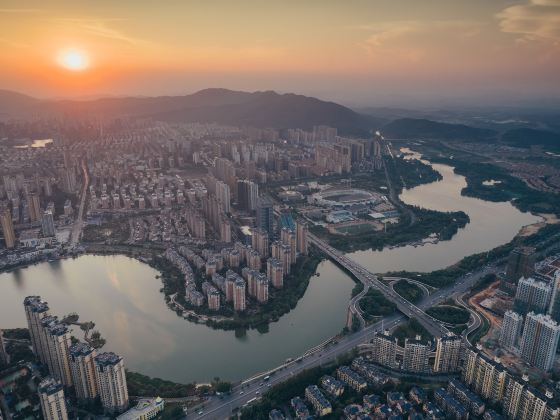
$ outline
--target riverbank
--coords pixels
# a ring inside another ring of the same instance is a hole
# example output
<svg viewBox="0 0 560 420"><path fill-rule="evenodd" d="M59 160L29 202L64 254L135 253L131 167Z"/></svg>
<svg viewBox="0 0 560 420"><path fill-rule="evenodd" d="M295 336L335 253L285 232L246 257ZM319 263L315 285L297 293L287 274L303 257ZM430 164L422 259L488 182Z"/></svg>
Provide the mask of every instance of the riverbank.
<svg viewBox="0 0 560 420"><path fill-rule="evenodd" d="M363 234L334 235L329 233L327 229L316 226L309 229L312 233L327 241L332 246L344 252L350 252L368 250L381 250L386 247L396 247L409 245L420 246L424 244L450 240L460 229L465 227L470 221L469 216L462 211L452 212L442 212L403 205L414 214L414 222L408 212L402 215L398 225L388 225L385 231Z"/></svg>
<svg viewBox="0 0 560 420"><path fill-rule="evenodd" d="M248 303L248 310L244 313L235 312L232 308L224 306L218 311L211 311L205 306L198 307L188 303L185 298L184 283L184 277L179 270L162 258L156 257L152 260L151 265L160 272L163 285L162 291L165 295L166 302L176 309L186 320L197 323L202 323L213 329L230 330L235 330L237 335L243 335L247 329L256 329L261 333L268 332L268 325L273 322L277 322L282 316L294 309L307 290L311 277L315 275L317 267L322 260L317 256L312 254L299 257L292 269L290 274L284 277L284 287L280 289L269 288L269 301L265 304L260 304L252 300Z"/></svg>

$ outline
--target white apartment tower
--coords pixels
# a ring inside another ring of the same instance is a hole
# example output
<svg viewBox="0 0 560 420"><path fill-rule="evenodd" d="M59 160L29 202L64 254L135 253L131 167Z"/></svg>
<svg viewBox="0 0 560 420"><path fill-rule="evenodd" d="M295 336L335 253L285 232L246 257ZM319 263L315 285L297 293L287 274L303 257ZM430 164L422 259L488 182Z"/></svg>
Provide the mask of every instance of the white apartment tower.
<svg viewBox="0 0 560 420"><path fill-rule="evenodd" d="M98 354L94 359L95 363L95 369L98 389L102 404L106 412L113 413L118 413L127 409L129 402L127 385L123 358L111 352Z"/></svg>

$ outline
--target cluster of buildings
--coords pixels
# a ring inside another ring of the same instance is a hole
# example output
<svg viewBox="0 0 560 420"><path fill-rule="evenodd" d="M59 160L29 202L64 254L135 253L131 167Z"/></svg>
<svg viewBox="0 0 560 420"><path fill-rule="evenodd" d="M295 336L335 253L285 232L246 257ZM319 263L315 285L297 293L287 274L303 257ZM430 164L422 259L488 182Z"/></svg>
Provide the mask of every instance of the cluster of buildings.
<svg viewBox="0 0 560 420"><path fill-rule="evenodd" d="M522 360L531 366L546 372L551 370L554 366L560 335L560 269L557 265L558 258L553 257L539 263L535 271L535 252L533 248L524 247L515 249L511 254L509 258L505 277L502 281L504 290L514 295L513 308L504 313L498 341L501 347L520 356Z"/></svg>
<svg viewBox="0 0 560 420"><path fill-rule="evenodd" d="M384 373L380 372L375 354L368 349L365 357L360 356L352 361L351 366L340 366L330 375L323 375L316 384L311 384L305 390L304 398L297 396L289 401L296 418L307 419L313 414L319 418L342 408L343 418L350 419L447 419L466 420L470 419L497 420L507 419L518 420L556 420L560 418L560 411L554 395L549 389L542 392L531 385L527 376L520 376L506 369L498 358L491 358L483 352L480 345L474 348L465 344L458 358L459 366L445 373L441 382L447 382L445 386L434 390L433 395L421 387L413 385L406 396L400 392L387 392L384 400L380 395L370 394L371 390L382 390L391 379ZM341 397L350 389L362 398L363 402L340 406ZM285 414L278 410L273 410L270 414L270 419L283 419ZM420 376L425 375L431 376L431 372L411 372Z"/></svg>
<svg viewBox="0 0 560 420"><path fill-rule="evenodd" d="M73 392L78 401L87 404L99 399L105 411L112 414L120 413L128 408L129 400L124 363L123 358L111 352L99 352L89 344L85 342L72 343L71 332L67 324L61 321L55 316L51 315L49 305L38 296L30 296L24 299L24 307L33 350L39 361L48 368L50 377L44 379L39 388L39 393L43 414L46 420L62 420L67 419L65 392Z"/></svg>
<svg viewBox="0 0 560 420"><path fill-rule="evenodd" d="M17 148L19 147L1 147L0 158L0 172L2 179L0 186L0 231L4 239L0 242L9 251L19 247L51 246L57 233L57 224L63 226L71 221L73 210L73 203L68 199L55 205L55 201L61 201L60 194L65 193L69 197L77 192L81 172L77 162L72 158L68 147L55 145L51 142L41 147Z"/></svg>
<svg viewBox="0 0 560 420"><path fill-rule="evenodd" d="M529 380L526 375L520 376L506 369L498 357L493 359L482 352L481 345L474 348L466 348L464 364L461 375L462 380L474 393L487 402L501 406L504 416L516 420L548 420L560 418L560 412L554 398L553 393L549 390L542 392L529 384Z"/></svg>
<svg viewBox="0 0 560 420"><path fill-rule="evenodd" d="M309 419L331 415L337 410L342 411L342 418L351 420L380 419L443 419L447 418L443 410L429 400L427 391L417 386L412 387L406 395L401 392L382 392L382 386L388 383L388 378L372 365L365 361L363 357L359 357L353 360L351 366L340 366L330 375L325 375L320 378L317 384L311 384L306 387L303 398L299 396L292 397L289 404L293 412L293 418L300 419ZM345 405L341 402L348 391L359 396L358 400L350 404ZM273 420L278 420L288 418L280 409L273 409L268 416ZM379 394L371 393L372 390L380 391Z"/></svg>
<svg viewBox="0 0 560 420"><path fill-rule="evenodd" d="M231 247L224 246L218 252L206 248L198 252L184 245L177 248L168 248L164 256L179 269L184 276L186 301L194 307L201 307L206 303L209 310L218 311L224 305L231 305L235 312L246 311L250 298L260 304L267 303L270 295L269 288L280 289L284 288L284 277L289 274L299 255L307 255L308 250L306 225L296 221L294 230L281 228L279 240L270 241L270 234L266 229L258 228L252 230L251 245L246 245L238 241ZM200 273L200 278L196 277L191 265Z"/></svg>
<svg viewBox="0 0 560 420"><path fill-rule="evenodd" d="M462 338L452 333L437 338L435 345L435 353L433 350L433 346L431 342L424 342L418 336L414 339L405 339L404 347L399 346L397 338L386 332L376 332L368 347L371 351L371 360L377 364L393 369L399 369L403 371L414 373L451 373L460 371L461 353L463 346ZM430 367L429 360L433 357L434 363Z"/></svg>

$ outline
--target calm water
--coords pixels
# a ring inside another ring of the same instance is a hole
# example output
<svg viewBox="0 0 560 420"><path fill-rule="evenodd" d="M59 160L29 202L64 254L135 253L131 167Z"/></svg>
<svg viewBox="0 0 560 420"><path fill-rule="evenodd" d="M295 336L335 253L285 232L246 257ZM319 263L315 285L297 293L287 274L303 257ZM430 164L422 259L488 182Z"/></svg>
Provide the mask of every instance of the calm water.
<svg viewBox="0 0 560 420"><path fill-rule="evenodd" d="M379 273L402 270L426 272L444 268L455 263L465 256L489 250L508 242L516 235L523 226L540 221L540 217L521 212L508 202L497 203L461 196L461 190L467 185L464 177L454 173L451 166L433 163L433 168L442 174L443 180L404 190L400 197L405 203L428 209L443 211L464 211L470 218L470 222L450 240L418 247L408 246L378 251L358 251L348 255L372 271ZM415 154L414 158L420 157Z"/></svg>
<svg viewBox="0 0 560 420"><path fill-rule="evenodd" d="M37 139L35 140L34 140L29 144L15 146L15 148L30 148L28 147L35 148L43 148L47 146L49 144L53 143L53 139Z"/></svg>
<svg viewBox="0 0 560 420"><path fill-rule="evenodd" d="M316 345L340 331L344 325L347 306L353 284L349 277L327 260L318 267L321 276L312 278L306 294L295 309L270 326L269 333L262 334L254 330L239 338L231 331L214 330L184 320L167 308L159 291L161 284L155 277L157 272L145 264L123 256L88 256L72 260L42 264L14 272L0 275L0 328L24 327L25 323L22 301L25 296L36 293L49 301L53 313L60 315L75 311L81 315L81 320L93 320L108 342L106 348L124 355L129 368L146 374L183 382L210 380L217 375L225 379L237 380L267 369ZM352 257L373 271L406 270L429 271L449 266L467 255L488 250L511 240L522 226L539 221L538 217L522 213L508 203L493 203L461 196L460 191L466 185L464 177L455 175L451 166L433 165L443 176L443 180L404 191L401 198L407 203L442 211L464 210L472 221L449 241L414 248L409 246L376 252L369 251L352 253Z"/></svg>
<svg viewBox="0 0 560 420"><path fill-rule="evenodd" d="M155 278L157 271L139 261L123 256L100 256L86 255L73 260L31 266L26 269L0 275L0 328L22 327L26 325L22 302L26 295L37 294L49 301L52 313L60 316L72 312L78 312L82 321L93 320L107 342L105 348L124 355L129 368L149 375L180 381L205 381L217 376L228 379L237 380L278 365L286 359L300 354L339 332L344 327L347 304L354 283L328 260L319 265L320 277L312 277L308 290L295 309L271 325L268 333L262 334L253 329L244 337L237 339L233 331L212 330L205 326L194 324L179 317L166 306L160 293L161 281ZM81 332L76 326L75 333L79 337Z"/></svg>

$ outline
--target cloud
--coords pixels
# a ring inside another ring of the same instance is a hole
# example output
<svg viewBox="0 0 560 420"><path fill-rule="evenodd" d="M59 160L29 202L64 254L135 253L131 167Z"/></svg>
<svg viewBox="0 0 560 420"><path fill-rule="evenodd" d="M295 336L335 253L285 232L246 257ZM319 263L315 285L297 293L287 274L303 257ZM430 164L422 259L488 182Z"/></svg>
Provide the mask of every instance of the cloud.
<svg viewBox="0 0 560 420"><path fill-rule="evenodd" d="M50 20L58 23L62 23L66 25L70 24L75 26L79 30L89 35L96 37L104 38L129 44L134 45L146 43L148 42L139 38L132 37L119 30L110 27L108 24L112 22L121 22L127 20L123 18L106 18L94 19L72 18L59 18Z"/></svg>
<svg viewBox="0 0 560 420"><path fill-rule="evenodd" d="M40 9L22 8L12 8L14 9L6 8L0 8L0 14L27 14L40 13L41 11Z"/></svg>
<svg viewBox="0 0 560 420"><path fill-rule="evenodd" d="M503 32L517 34L521 35L523 40L547 40L560 41L560 0L532 0L528 3L509 7L497 14L497 17L500 21L500 28Z"/></svg>
<svg viewBox="0 0 560 420"><path fill-rule="evenodd" d="M395 21L378 25L376 30L372 31L365 41L365 47L369 55L379 60L395 61L399 63L415 63L455 53L459 47L464 48L468 45L470 46L481 33L481 23L470 21L441 20L439 21Z"/></svg>

